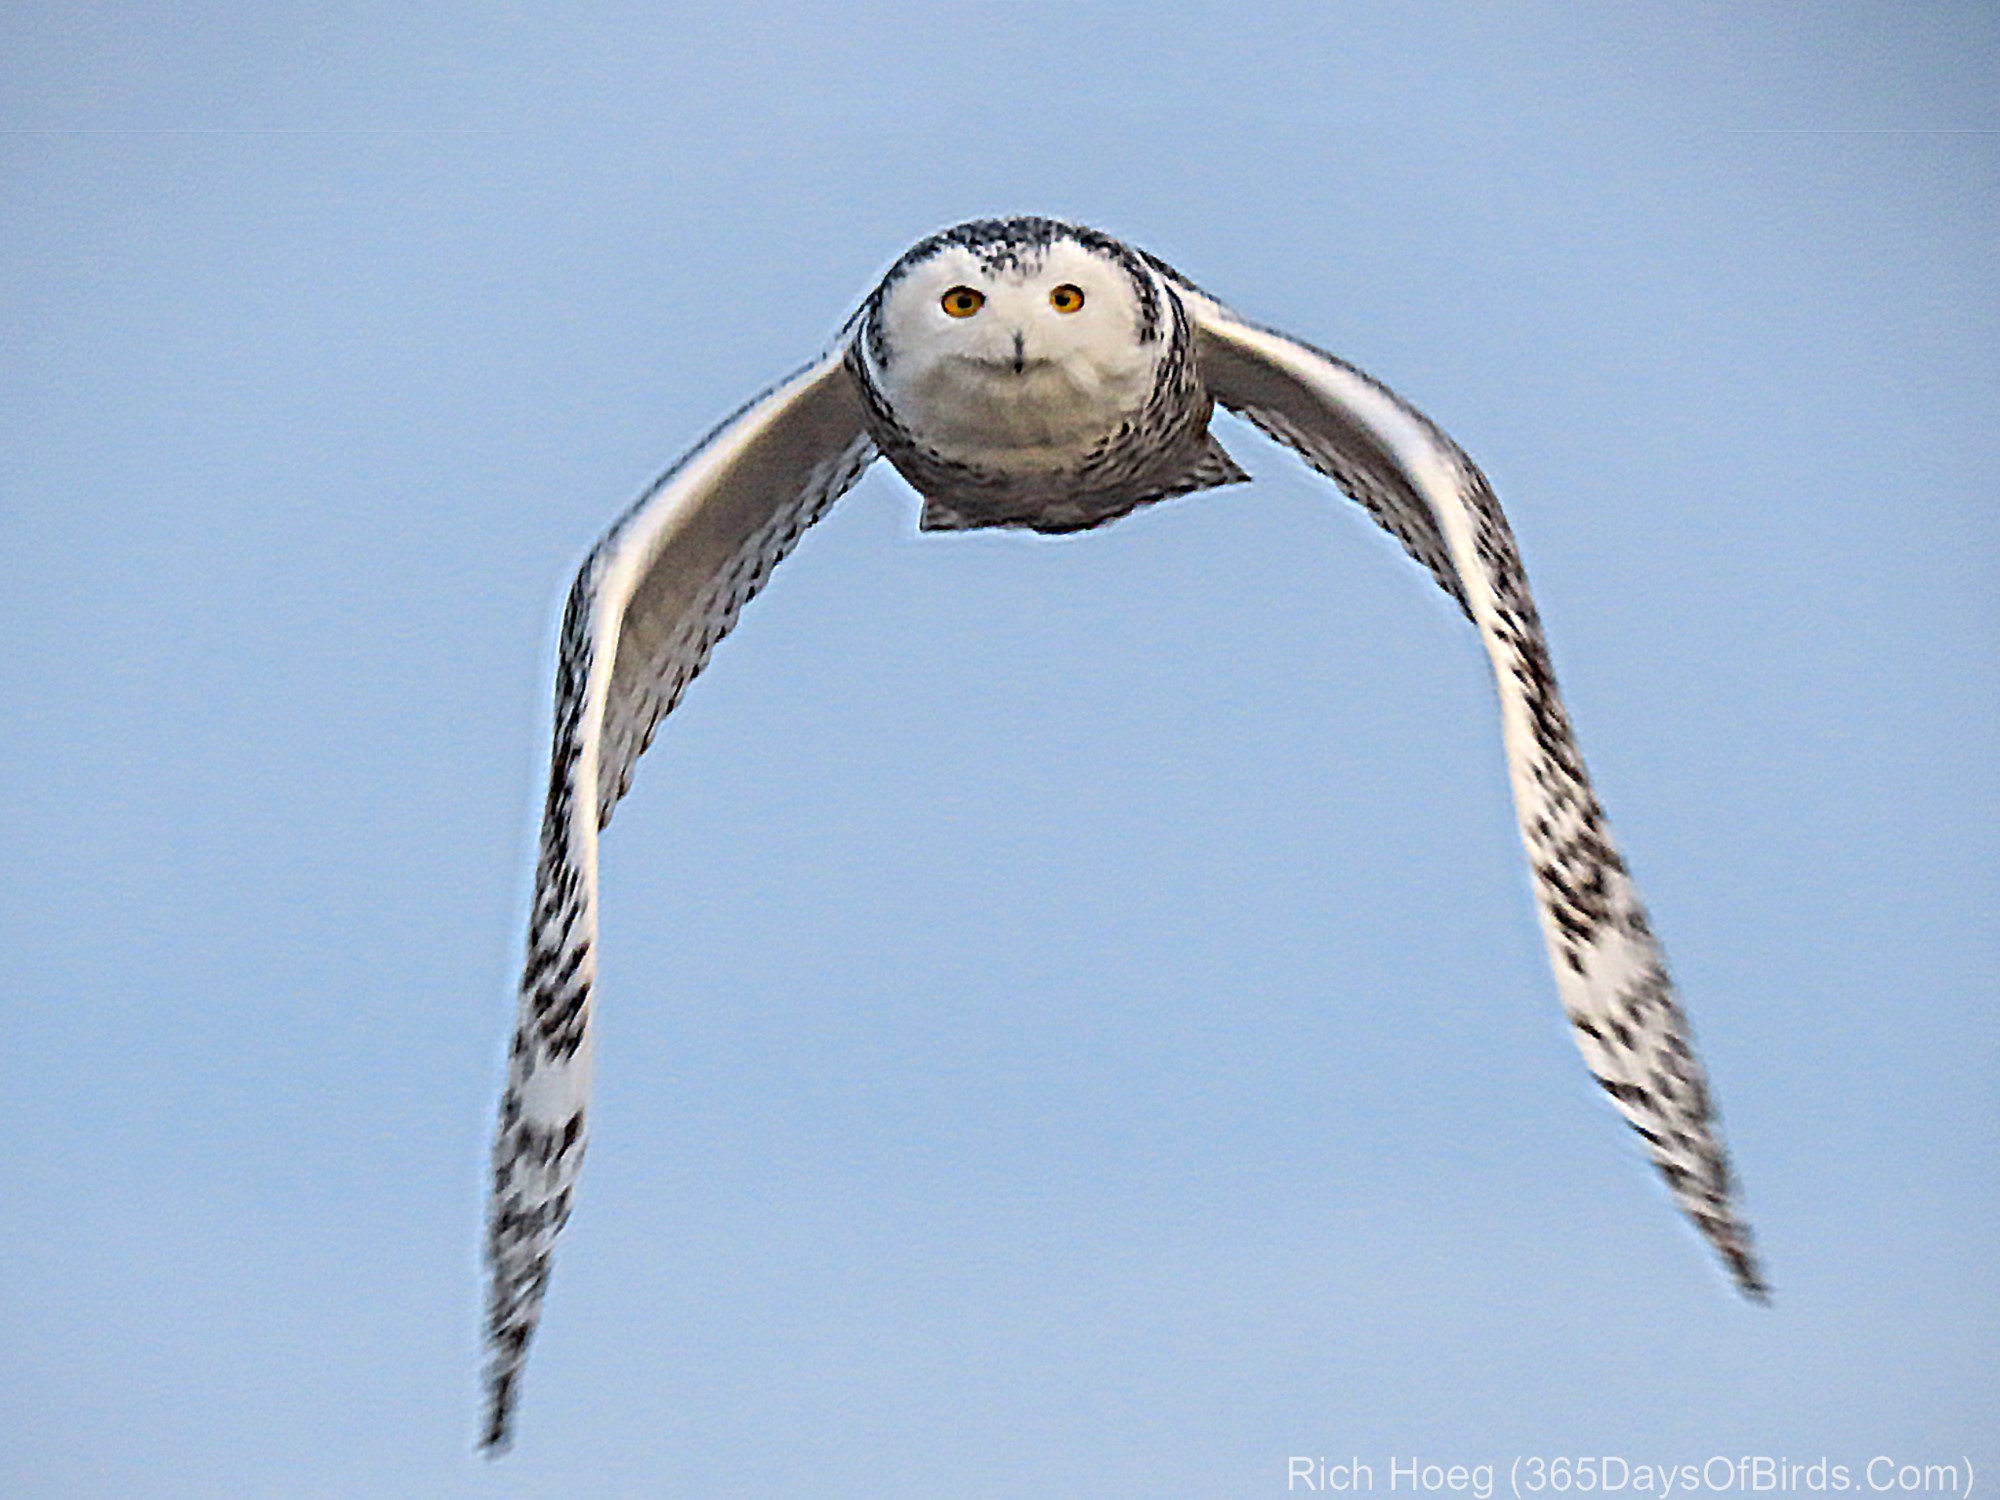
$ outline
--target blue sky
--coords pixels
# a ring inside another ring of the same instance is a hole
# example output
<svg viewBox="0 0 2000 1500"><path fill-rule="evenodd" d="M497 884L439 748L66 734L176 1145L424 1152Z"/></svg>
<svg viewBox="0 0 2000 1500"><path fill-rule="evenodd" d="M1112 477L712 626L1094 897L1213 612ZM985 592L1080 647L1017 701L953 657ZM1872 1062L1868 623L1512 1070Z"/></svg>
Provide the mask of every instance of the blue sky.
<svg viewBox="0 0 2000 1500"><path fill-rule="evenodd" d="M954 5L515 8L23 4L0 15L0 799L9 865L0 1063L0 1491L30 1496L1280 1495L1291 1455L1469 1464L1570 1453L1679 1465L1724 1456L2000 1462L2000 1183L1994 1142L2000 398L2000 22L1982 5ZM1257 481L1069 539L917 536L913 496L881 471L808 536L664 729L607 838L596 1132L508 1459L475 1459L479 1198L519 950L558 601L579 554L620 507L717 417L819 348L899 250L942 223L1011 211L1073 216L1144 244L1242 309L1356 361L1436 416L1491 474L1520 535L1585 751L1676 968L1778 1294L1768 1310L1734 1298L1590 1083L1561 1025L1510 820L1491 688L1472 632L1354 508L1242 425L1217 428Z"/></svg>

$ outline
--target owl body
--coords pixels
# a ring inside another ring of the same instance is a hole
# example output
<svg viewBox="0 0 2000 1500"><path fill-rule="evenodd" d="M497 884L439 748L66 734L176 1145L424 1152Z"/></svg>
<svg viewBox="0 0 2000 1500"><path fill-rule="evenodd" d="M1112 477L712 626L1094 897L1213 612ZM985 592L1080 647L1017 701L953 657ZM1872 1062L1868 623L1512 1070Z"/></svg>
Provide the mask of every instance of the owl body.
<svg viewBox="0 0 2000 1500"><path fill-rule="evenodd" d="M1189 319L1172 285L1154 266L1122 245L1050 221L1014 220L961 226L917 245L894 266L854 320L848 362L864 391L871 434L884 455L926 500L921 525L929 531L1006 525L1058 533L1096 527L1153 501L1248 478L1207 433L1213 403L1198 374Z"/></svg>

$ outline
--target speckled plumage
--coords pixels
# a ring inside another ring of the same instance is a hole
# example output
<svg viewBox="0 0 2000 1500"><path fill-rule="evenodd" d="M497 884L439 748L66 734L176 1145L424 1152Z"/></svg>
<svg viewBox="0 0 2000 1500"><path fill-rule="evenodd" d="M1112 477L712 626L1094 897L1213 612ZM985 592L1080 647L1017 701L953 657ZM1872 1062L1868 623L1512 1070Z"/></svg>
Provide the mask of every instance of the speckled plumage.
<svg viewBox="0 0 2000 1500"><path fill-rule="evenodd" d="M519 1008L494 1149L489 1259L487 1447L506 1444L524 1356L543 1300L554 1239L569 1215L586 1136L596 935L596 842L656 726L800 535L882 455L923 495L925 530L1002 526L1062 533L1101 525L1146 503L1246 478L1207 431L1214 403L1238 412L1335 481L1425 566L1479 630L1493 666L1516 811L1562 1004L1591 1071L1641 1138L1678 1201L1748 1294L1765 1292L1698 1064L1657 943L1585 773L1512 533L1483 475L1440 429L1373 379L1300 341L1240 319L1165 264L1095 230L1028 217L965 223L920 242L893 265L826 354L722 423L622 516L585 559L570 595L561 632L551 767ZM938 294L971 286L985 299L975 313L946 317ZM1056 282L1079 303L1052 311Z"/></svg>

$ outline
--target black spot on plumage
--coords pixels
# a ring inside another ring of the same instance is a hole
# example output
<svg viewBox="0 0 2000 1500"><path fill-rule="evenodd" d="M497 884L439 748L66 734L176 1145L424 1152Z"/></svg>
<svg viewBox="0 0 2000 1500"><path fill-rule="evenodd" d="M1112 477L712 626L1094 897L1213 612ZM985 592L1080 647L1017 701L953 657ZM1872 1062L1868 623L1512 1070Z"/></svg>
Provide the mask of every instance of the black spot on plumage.
<svg viewBox="0 0 2000 1500"><path fill-rule="evenodd" d="M1642 1086L1600 1076L1596 1079L1606 1093L1623 1103L1635 1106L1650 1107L1652 1102L1646 1089Z"/></svg>

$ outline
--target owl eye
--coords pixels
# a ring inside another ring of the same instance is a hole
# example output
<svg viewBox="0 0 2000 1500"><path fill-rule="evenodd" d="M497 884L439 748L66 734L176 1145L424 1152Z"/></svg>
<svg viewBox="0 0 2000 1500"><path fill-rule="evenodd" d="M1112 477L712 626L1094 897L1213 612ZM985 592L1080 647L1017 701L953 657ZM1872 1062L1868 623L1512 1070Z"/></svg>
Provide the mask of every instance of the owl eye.
<svg viewBox="0 0 2000 1500"><path fill-rule="evenodd" d="M968 286L960 285L949 289L941 298L941 306L948 315L957 318L970 317L978 311L985 301L984 294Z"/></svg>
<svg viewBox="0 0 2000 1500"><path fill-rule="evenodd" d="M1058 313L1069 314L1080 310L1084 303L1084 294L1081 289L1074 285L1065 283L1054 288L1049 295L1050 304Z"/></svg>

